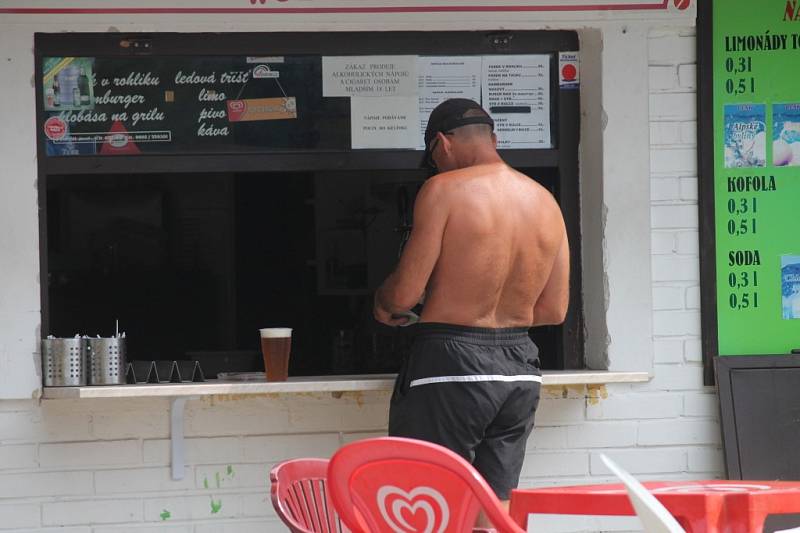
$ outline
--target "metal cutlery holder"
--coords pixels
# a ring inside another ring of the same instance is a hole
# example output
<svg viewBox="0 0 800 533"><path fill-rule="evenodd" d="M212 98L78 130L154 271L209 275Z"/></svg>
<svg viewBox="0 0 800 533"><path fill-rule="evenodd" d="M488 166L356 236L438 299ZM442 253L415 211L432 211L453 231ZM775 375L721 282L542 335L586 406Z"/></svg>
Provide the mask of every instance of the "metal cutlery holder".
<svg viewBox="0 0 800 533"><path fill-rule="evenodd" d="M87 338L87 347L90 372L88 376L88 384L93 385L117 385L126 383L126 348L125 337L111 337L109 338Z"/></svg>
<svg viewBox="0 0 800 533"><path fill-rule="evenodd" d="M83 386L87 384L87 344L85 338L76 337L72 338L43 338L41 347L45 386Z"/></svg>

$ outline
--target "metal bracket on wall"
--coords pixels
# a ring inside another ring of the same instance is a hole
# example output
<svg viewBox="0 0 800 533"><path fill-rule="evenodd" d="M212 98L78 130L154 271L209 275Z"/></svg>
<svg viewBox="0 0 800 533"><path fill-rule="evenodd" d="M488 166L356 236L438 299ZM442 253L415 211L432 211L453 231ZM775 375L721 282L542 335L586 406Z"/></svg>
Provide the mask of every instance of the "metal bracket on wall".
<svg viewBox="0 0 800 533"><path fill-rule="evenodd" d="M184 413L186 401L189 400L199 399L199 396L186 396L184 397L174 397L171 399L170 414L170 424L171 430L170 434L171 444L171 476L173 480L183 480L185 473L185 458L184 435Z"/></svg>

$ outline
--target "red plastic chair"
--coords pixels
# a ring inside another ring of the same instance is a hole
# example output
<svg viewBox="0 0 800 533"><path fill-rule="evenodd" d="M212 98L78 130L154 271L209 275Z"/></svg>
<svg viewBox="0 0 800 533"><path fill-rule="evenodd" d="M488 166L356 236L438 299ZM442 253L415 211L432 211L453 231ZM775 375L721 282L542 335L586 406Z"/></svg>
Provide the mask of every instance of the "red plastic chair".
<svg viewBox="0 0 800 533"><path fill-rule="evenodd" d="M332 504L326 482L328 459L305 458L286 461L273 468L270 473L272 503L278 515L293 533L345 533L350 532L341 522Z"/></svg>
<svg viewBox="0 0 800 533"><path fill-rule="evenodd" d="M343 446L330 460L328 471L328 486L332 500L343 521L352 531L368 533L461 533L472 532L479 510L483 510L499 533L523 533L523 529L513 522L488 484L466 460L451 451L438 445L413 439L383 437L363 440Z"/></svg>

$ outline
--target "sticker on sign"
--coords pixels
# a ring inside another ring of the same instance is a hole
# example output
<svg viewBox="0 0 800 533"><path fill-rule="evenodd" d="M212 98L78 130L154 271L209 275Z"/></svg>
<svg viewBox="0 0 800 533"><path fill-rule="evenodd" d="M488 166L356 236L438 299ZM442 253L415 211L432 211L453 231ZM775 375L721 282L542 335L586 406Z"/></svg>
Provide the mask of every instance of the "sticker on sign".
<svg viewBox="0 0 800 533"><path fill-rule="evenodd" d="M562 89L575 89L579 88L579 52L574 51L568 52L559 52L559 87Z"/></svg>
<svg viewBox="0 0 800 533"><path fill-rule="evenodd" d="M685 10L690 6L691 2L690 0L673 0L673 3L676 8L680 10Z"/></svg>
<svg viewBox="0 0 800 533"><path fill-rule="evenodd" d="M279 71L274 71L269 68L269 66L261 64L253 68L253 79L275 78L279 78Z"/></svg>
<svg viewBox="0 0 800 533"><path fill-rule="evenodd" d="M53 116L46 120L43 127L45 135L50 139L56 141L61 139L67 134L67 126L64 120L57 116Z"/></svg>
<svg viewBox="0 0 800 533"><path fill-rule="evenodd" d="M294 96L293 97L266 98L252 99L230 100L226 101L228 118L229 122L293 119L297 118L296 100Z"/></svg>

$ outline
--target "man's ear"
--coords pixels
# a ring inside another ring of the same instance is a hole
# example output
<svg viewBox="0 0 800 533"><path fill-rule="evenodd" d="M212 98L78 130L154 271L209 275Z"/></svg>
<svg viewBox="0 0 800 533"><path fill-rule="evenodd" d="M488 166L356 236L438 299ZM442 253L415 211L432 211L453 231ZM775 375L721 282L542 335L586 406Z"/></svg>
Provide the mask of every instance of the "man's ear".
<svg viewBox="0 0 800 533"><path fill-rule="evenodd" d="M449 155L452 151L453 147L452 146L450 137L441 132L436 132L439 137L439 143L443 152Z"/></svg>
<svg viewBox="0 0 800 533"><path fill-rule="evenodd" d="M492 142L494 147L497 148L497 137L495 133L493 132L492 131L491 136Z"/></svg>

